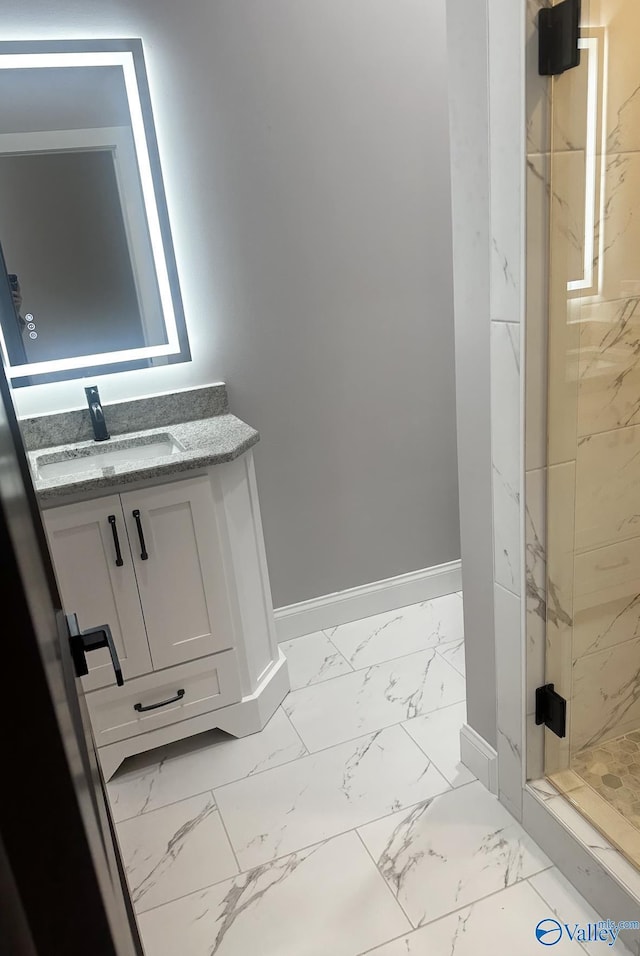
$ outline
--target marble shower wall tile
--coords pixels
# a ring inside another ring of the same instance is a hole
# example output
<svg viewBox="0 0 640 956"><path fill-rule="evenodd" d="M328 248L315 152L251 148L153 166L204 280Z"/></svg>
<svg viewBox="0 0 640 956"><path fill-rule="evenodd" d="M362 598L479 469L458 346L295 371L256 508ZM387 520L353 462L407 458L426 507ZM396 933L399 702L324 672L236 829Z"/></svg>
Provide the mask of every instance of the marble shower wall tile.
<svg viewBox="0 0 640 956"><path fill-rule="evenodd" d="M640 424L585 437L580 440L577 457L576 486L576 550L580 552L605 546L638 536L640 531Z"/></svg>
<svg viewBox="0 0 640 956"><path fill-rule="evenodd" d="M546 467L525 473L525 551L526 573L526 641L525 645L526 663L525 702L526 778L539 777L544 773L544 728L535 724L535 689L545 682L546 664L546 492L547 472Z"/></svg>
<svg viewBox="0 0 640 956"><path fill-rule="evenodd" d="M585 161L584 152L570 152L553 155L553 183L551 202L549 290L548 358L548 464L555 464L574 459L576 455L579 353L579 337L581 317L581 301L568 295L567 282L584 277L584 207Z"/></svg>
<svg viewBox="0 0 640 956"><path fill-rule="evenodd" d="M448 789L449 784L419 747L400 726L395 726L315 754L247 780L241 780L215 791L215 798L242 870L252 868L275 858L326 839L404 807L408 807Z"/></svg>
<svg viewBox="0 0 640 956"><path fill-rule="evenodd" d="M550 0L527 0L526 17L526 80L527 154L548 152L551 147L551 78L540 76L538 72L538 16L540 9L551 6Z"/></svg>
<svg viewBox="0 0 640 956"><path fill-rule="evenodd" d="M316 956L320 953L336 956L353 956L409 931L411 927L407 918L389 892L373 862L356 833L350 832L325 843L288 856L141 915L139 925L146 952L155 956L234 956L259 952L260 956Z"/></svg>
<svg viewBox="0 0 640 956"><path fill-rule="evenodd" d="M284 712L279 708L261 732L242 738L232 738L221 731L214 731L169 745L154 753L161 755L154 761L151 754L144 754L127 761L124 772L120 772L106 785L114 820L118 822L159 808L191 796L304 756L306 750Z"/></svg>
<svg viewBox="0 0 640 956"><path fill-rule="evenodd" d="M553 108L551 112L551 132L554 153L560 153L574 151L584 151L587 146L587 112L586 108L588 91L588 56L582 52L580 65L555 78L553 82ZM583 0L581 20L582 24L588 23L588 0ZM584 108L578 108L579 103Z"/></svg>
<svg viewBox="0 0 640 956"><path fill-rule="evenodd" d="M233 853L211 794L201 794L122 823L118 826L118 835L133 904L138 913L145 911L237 873L238 869Z"/></svg>
<svg viewBox="0 0 640 956"><path fill-rule="evenodd" d="M571 748L574 753L582 748L637 729L640 725L640 639L633 639L605 650L576 659L573 668L573 688L571 730Z"/></svg>
<svg viewBox="0 0 640 956"><path fill-rule="evenodd" d="M492 457L494 524L494 580L515 594L520 594L520 446L520 329L518 324L503 322L491 322L491 396L492 418Z"/></svg>
<svg viewBox="0 0 640 956"><path fill-rule="evenodd" d="M345 673L349 673L353 670L339 651L323 632L318 632L298 637L293 640L281 643L280 647L287 660L291 686L292 690L327 680Z"/></svg>
<svg viewBox="0 0 640 956"><path fill-rule="evenodd" d="M314 751L372 732L465 699L465 682L459 673L438 655L434 648L377 665L290 693L284 702L284 709L309 750Z"/></svg>
<svg viewBox="0 0 640 956"><path fill-rule="evenodd" d="M568 700L572 700L572 653L574 562L575 461L548 467L547 536L547 605L545 678ZM547 772L556 772L567 768L569 760L569 736L561 739L545 729L545 759ZM568 708L569 735L571 731L571 717L573 708Z"/></svg>
<svg viewBox="0 0 640 956"><path fill-rule="evenodd" d="M520 598L496 584L494 590L496 658L499 663L497 670L497 748L499 768L499 795L502 802L518 820L522 818L522 794L523 732L521 682L517 678L522 673L521 610Z"/></svg>
<svg viewBox="0 0 640 956"><path fill-rule="evenodd" d="M578 433L581 437L634 424L640 423L640 358L638 354L640 339L640 298L635 296L629 298L583 305L580 329L580 349L578 411Z"/></svg>
<svg viewBox="0 0 640 956"><path fill-rule="evenodd" d="M488 21L489 25L488 46L489 58L490 142L491 267L490 319L517 323L521 316L521 279L520 275L522 250L521 225L521 204L524 199L522 156L525 149L520 84L513 82L513 78L524 72L524 50L520 44L513 42L515 36L524 36L525 4L514 3L510 0L488 0Z"/></svg>
<svg viewBox="0 0 640 956"><path fill-rule="evenodd" d="M612 0L603 0L602 5L603 22L607 23L608 42L611 49L615 50L615 67L608 70L607 83L607 152L635 151L640 150L640 63L638 59L636 38L640 35L640 8L634 2L616 3Z"/></svg>
<svg viewBox="0 0 640 956"><path fill-rule="evenodd" d="M463 604L455 593L445 596L341 625L330 632L331 641L353 668L359 669L424 649L454 642L463 642Z"/></svg>
<svg viewBox="0 0 640 956"><path fill-rule="evenodd" d="M600 297L606 301L616 300L638 294L638 284L640 280L637 251L640 246L640 152L610 153L606 156L603 187L604 191L604 212L600 222L604 259L599 288ZM599 265L599 230L596 231L595 268Z"/></svg>
<svg viewBox="0 0 640 956"><path fill-rule="evenodd" d="M575 558L575 581L573 655L575 659L597 651L606 649L629 640L640 638L640 538L633 538L607 547L578 554Z"/></svg>
<svg viewBox="0 0 640 956"><path fill-rule="evenodd" d="M533 714L535 710L535 688L544 682L545 666L546 615L547 611L546 593L547 589L546 576L546 493L547 471L544 467L526 473L525 480L526 505L525 516L526 608L526 649L527 657L526 704L526 715Z"/></svg>
<svg viewBox="0 0 640 956"><path fill-rule="evenodd" d="M525 470L543 467L547 461L547 348L548 298L550 158L547 153L527 156L527 241L526 320L525 433Z"/></svg>
<svg viewBox="0 0 640 956"><path fill-rule="evenodd" d="M449 792L411 810L398 813L363 827L358 831L395 896L415 927L419 926L515 883L550 866L550 862L503 806L478 781Z"/></svg>

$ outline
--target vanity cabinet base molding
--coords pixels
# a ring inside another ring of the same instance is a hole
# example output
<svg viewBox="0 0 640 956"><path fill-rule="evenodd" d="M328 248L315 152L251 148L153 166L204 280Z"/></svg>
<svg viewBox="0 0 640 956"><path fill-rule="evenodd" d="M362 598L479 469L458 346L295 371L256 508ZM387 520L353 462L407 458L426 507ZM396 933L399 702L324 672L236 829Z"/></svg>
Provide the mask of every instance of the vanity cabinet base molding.
<svg viewBox="0 0 640 956"><path fill-rule="evenodd" d="M77 614L81 629L107 623L111 628L125 679L124 687L117 687L107 654L95 653L83 683L98 753L107 780L125 757L217 726L237 737L260 731L289 689L286 665L277 644L252 455L249 451L236 460L166 481L114 487L111 494L47 509L43 516L65 611Z"/></svg>
<svg viewBox="0 0 640 956"><path fill-rule="evenodd" d="M220 729L236 737L241 737L262 731L290 690L290 685L286 659L280 650L278 658L254 693L231 705L150 730L134 737L130 737L96 749L105 780L109 780L127 757L151 750L182 739L215 729Z"/></svg>

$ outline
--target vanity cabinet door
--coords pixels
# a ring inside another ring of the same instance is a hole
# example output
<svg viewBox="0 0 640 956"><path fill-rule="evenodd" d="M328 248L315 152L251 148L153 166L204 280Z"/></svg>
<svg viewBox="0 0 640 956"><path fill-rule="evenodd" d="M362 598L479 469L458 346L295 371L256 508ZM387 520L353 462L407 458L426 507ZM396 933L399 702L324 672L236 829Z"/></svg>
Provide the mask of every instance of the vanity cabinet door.
<svg viewBox="0 0 640 956"><path fill-rule="evenodd" d="M212 489L208 478L204 476L126 493L121 495L146 626L153 666L157 670L217 652L233 646L228 596Z"/></svg>
<svg viewBox="0 0 640 956"><path fill-rule="evenodd" d="M80 628L85 629L103 624L110 626L125 680L150 672L151 660L120 497L116 495L86 502L59 507L44 512L44 522L64 607L66 613L77 613ZM115 678L109 651L105 648L86 655L90 673L82 680L86 691L114 684ZM118 558L114 525L120 554Z"/></svg>

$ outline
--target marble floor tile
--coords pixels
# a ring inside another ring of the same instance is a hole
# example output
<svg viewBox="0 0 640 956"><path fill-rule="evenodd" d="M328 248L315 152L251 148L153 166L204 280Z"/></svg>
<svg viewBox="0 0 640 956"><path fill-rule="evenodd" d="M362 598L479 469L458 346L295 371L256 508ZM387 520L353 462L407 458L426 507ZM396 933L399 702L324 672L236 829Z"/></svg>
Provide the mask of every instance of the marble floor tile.
<svg viewBox="0 0 640 956"><path fill-rule="evenodd" d="M309 750L314 751L345 741L462 700L465 696L465 681L458 672L432 649L373 666L341 677L292 692L282 705Z"/></svg>
<svg viewBox="0 0 640 956"><path fill-rule="evenodd" d="M242 738L233 738L219 731L202 734L167 746L151 754L143 754L127 762L124 769L108 783L107 788L114 819L118 822L203 792L301 757L307 752L285 713L279 708L261 732Z"/></svg>
<svg viewBox="0 0 640 956"><path fill-rule="evenodd" d="M118 826L119 840L132 898L136 911L141 912L218 881L223 880L238 872L238 867L211 794L203 794L124 822Z"/></svg>
<svg viewBox="0 0 640 956"><path fill-rule="evenodd" d="M292 690L320 682L345 673L349 673L353 670L342 655L323 632L317 632L279 644L287 660Z"/></svg>
<svg viewBox="0 0 640 956"><path fill-rule="evenodd" d="M416 742L452 786L457 787L470 782L476 778L460 761L460 730L466 719L466 703L461 702L409 720L402 725L407 732Z"/></svg>
<svg viewBox="0 0 640 956"><path fill-rule="evenodd" d="M415 927L435 919L524 879L551 865L549 860L502 805L477 781L450 791L410 810L397 813L363 827L358 831L393 892Z"/></svg>
<svg viewBox="0 0 640 956"><path fill-rule="evenodd" d="M465 659L464 640L461 640L442 645L438 649L438 653L460 673L464 677L466 673L465 666Z"/></svg>
<svg viewBox="0 0 640 956"><path fill-rule="evenodd" d="M215 799L242 870L257 866L277 857L328 838L404 807L408 807L448 789L448 783L417 745L400 726L394 726L350 742L335 746L257 776L233 783L215 791Z"/></svg>
<svg viewBox="0 0 640 956"><path fill-rule="evenodd" d="M602 917L577 891L555 866L534 876L528 881L531 885L548 905L548 915L555 917L562 923L567 923L572 927L576 922L582 925L599 921ZM622 931L614 946L605 945L602 941L585 942L580 945L591 956L602 956L602 952L611 953L615 956L630 956L629 951L624 944L625 931Z"/></svg>
<svg viewBox="0 0 640 956"><path fill-rule="evenodd" d="M389 892L367 852L355 833L350 832L319 845L291 855L142 915L139 922L146 956L275 956L352 956L409 931L409 921Z"/></svg>
<svg viewBox="0 0 640 956"><path fill-rule="evenodd" d="M355 669L361 668L452 641L460 642L463 638L463 626L462 605L457 594L450 594L433 600L409 606L342 625L331 631L331 640Z"/></svg>
<svg viewBox="0 0 640 956"><path fill-rule="evenodd" d="M526 880L456 911L406 936L370 951L370 956L486 956L538 956L545 951L535 936L535 926L552 911ZM562 938L553 948L553 953L580 956L580 947L574 942Z"/></svg>

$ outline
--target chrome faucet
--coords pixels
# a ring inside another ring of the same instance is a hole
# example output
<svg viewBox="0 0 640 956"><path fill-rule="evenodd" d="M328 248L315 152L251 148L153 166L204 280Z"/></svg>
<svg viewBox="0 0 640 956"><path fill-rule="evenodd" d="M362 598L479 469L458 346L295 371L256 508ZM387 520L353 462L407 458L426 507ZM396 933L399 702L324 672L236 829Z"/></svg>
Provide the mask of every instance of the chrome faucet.
<svg viewBox="0 0 640 956"><path fill-rule="evenodd" d="M94 385L85 388L85 392L87 399L95 441L102 441L110 439L110 435L107 429L104 413L100 399L98 387Z"/></svg>

